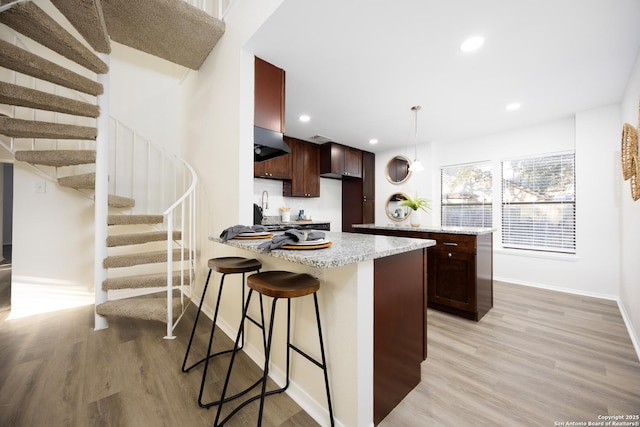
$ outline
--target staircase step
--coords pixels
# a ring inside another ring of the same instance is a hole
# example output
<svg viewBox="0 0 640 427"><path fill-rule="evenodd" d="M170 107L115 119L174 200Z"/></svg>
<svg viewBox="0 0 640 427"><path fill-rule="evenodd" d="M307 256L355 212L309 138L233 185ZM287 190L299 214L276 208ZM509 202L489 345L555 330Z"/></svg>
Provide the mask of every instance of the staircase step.
<svg viewBox="0 0 640 427"><path fill-rule="evenodd" d="M97 135L96 128L81 126L17 119L6 117L0 117L0 133L9 137L20 138L37 138L60 139L89 140L95 140Z"/></svg>
<svg viewBox="0 0 640 427"><path fill-rule="evenodd" d="M159 241L167 241L167 232L163 231L154 231L154 232L113 235L107 237L107 247L111 247L133 245ZM174 240L179 240L181 237L181 232L174 230L172 238Z"/></svg>
<svg viewBox="0 0 640 427"><path fill-rule="evenodd" d="M109 215L107 221L109 225L126 225L149 224L162 224L164 220L163 215Z"/></svg>
<svg viewBox="0 0 640 427"><path fill-rule="evenodd" d="M108 195L108 206L112 207L121 208L130 208L135 207L135 201L134 199L121 196L113 195Z"/></svg>
<svg viewBox="0 0 640 427"><path fill-rule="evenodd" d="M96 154L95 150L33 150L29 151L15 151L15 159L33 164L58 167L76 165L88 164L95 163L96 158Z"/></svg>
<svg viewBox="0 0 640 427"><path fill-rule="evenodd" d="M114 268L127 267L145 264L160 263L167 261L167 251L154 251L152 252L148 252L119 255L109 256L103 260L103 268ZM172 251L173 255L173 261L179 261L181 258L182 249L175 249Z"/></svg>
<svg viewBox="0 0 640 427"><path fill-rule="evenodd" d="M96 118L100 115L99 106L40 91L4 82L0 82L0 103L49 111L59 112L79 116Z"/></svg>
<svg viewBox="0 0 640 427"><path fill-rule="evenodd" d="M44 80L57 84L95 96L99 95L103 93L103 88L101 84L78 74L5 41L0 39L0 66Z"/></svg>
<svg viewBox="0 0 640 427"><path fill-rule="evenodd" d="M87 174L75 175L59 178L58 179L58 184L63 187L78 189L95 189L95 173L89 173Z"/></svg>
<svg viewBox="0 0 640 427"><path fill-rule="evenodd" d="M54 5L67 19L89 44L95 51L103 53L111 53L109 37L106 27L103 13L103 9L100 0L85 0L81 1L75 0L51 0ZM104 4L105 0L101 2Z"/></svg>
<svg viewBox="0 0 640 427"><path fill-rule="evenodd" d="M103 74L108 72L108 66L46 13L32 2L18 4L0 14L0 22L22 34L97 74ZM76 8L78 3L83 2L76 2Z"/></svg>
<svg viewBox="0 0 640 427"><path fill-rule="evenodd" d="M202 64L225 31L225 24L207 13L190 5L186 1L174 0L110 0L102 2L109 36L112 40L195 70L199 69Z"/></svg>
<svg viewBox="0 0 640 427"><path fill-rule="evenodd" d="M105 316L115 316L157 321L166 322L167 316L166 291L142 296L116 300L111 300L101 304L96 305L96 313ZM180 315L182 311L182 307L179 295L179 290L174 290L174 295L172 305L173 320L175 321ZM189 299L185 297L184 302L185 309L189 303Z"/></svg>
<svg viewBox="0 0 640 427"><path fill-rule="evenodd" d="M155 274L149 274L106 279L102 284L102 289L106 291L110 290L125 289L134 289L160 287L165 287L167 283L167 273L157 273ZM176 287L180 285L181 271L175 271L172 276L173 278L173 282L172 286ZM189 278L188 271L184 271L185 285L189 285Z"/></svg>

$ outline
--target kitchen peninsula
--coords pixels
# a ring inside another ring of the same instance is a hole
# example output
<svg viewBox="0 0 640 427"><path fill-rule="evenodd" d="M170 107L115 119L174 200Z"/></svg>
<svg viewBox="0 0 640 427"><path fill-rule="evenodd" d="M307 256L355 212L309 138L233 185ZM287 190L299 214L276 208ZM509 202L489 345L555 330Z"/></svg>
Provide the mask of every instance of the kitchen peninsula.
<svg viewBox="0 0 640 427"><path fill-rule="evenodd" d="M263 254L258 247L264 240L256 239L237 239L224 242L215 236L217 256L241 256L259 258L263 264L263 271L285 270L312 274L321 280L319 298L334 410L337 423L347 426L368 426L379 423L420 380L420 364L426 356L426 285L424 273L428 248L436 243L431 240L347 233L326 232L326 239L332 242L329 248L309 250L275 250ZM328 419L321 375L305 361L295 356L292 361L292 384L288 393L311 415L325 425ZM318 350L316 334L310 332L315 326L312 301L301 299L293 302L292 342L314 355ZM278 383L284 378L286 351L278 342L284 342L284 313L278 313L274 339L272 377ZM249 327L247 352L256 360L260 360L262 352L261 335ZM240 320L232 302L224 308L224 322L231 330ZM251 308L259 315L258 307Z"/></svg>
<svg viewBox="0 0 640 427"><path fill-rule="evenodd" d="M404 225L353 224L355 232L369 234L430 239L437 243L428 250L427 268L424 272L428 278L428 307L443 311L473 320L478 321L493 307L493 263L492 234L496 229L483 227L411 227Z"/></svg>

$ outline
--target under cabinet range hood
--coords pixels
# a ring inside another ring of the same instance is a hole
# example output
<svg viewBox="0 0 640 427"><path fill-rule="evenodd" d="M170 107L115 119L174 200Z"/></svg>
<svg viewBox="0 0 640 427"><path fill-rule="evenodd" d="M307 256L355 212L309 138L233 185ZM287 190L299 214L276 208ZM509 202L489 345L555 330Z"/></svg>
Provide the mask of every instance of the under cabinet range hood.
<svg viewBox="0 0 640 427"><path fill-rule="evenodd" d="M258 126L254 126L254 162L259 162L290 153L291 150L284 142L282 133L262 128Z"/></svg>

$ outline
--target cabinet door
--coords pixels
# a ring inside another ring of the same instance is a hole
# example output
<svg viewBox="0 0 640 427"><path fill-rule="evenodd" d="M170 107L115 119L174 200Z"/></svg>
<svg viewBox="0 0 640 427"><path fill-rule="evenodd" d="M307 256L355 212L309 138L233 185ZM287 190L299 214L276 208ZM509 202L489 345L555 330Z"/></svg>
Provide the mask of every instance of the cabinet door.
<svg viewBox="0 0 640 427"><path fill-rule="evenodd" d="M362 152L357 149L333 143L325 143L320 146L320 174L325 177L331 178L342 179L343 177L362 178Z"/></svg>
<svg viewBox="0 0 640 427"><path fill-rule="evenodd" d="M284 112L285 90L285 71L257 57L255 58L254 81L254 125L277 132L284 133Z"/></svg>
<svg viewBox="0 0 640 427"><path fill-rule="evenodd" d="M430 249L428 253L428 287L429 303L433 303L472 313L476 311L475 271L476 257L472 254L441 251Z"/></svg>
<svg viewBox="0 0 640 427"><path fill-rule="evenodd" d="M292 150L292 168L291 181L285 181L283 184L283 195L289 197L319 197L320 193L319 170L319 154L318 147L314 144L304 141L291 138L284 138Z"/></svg>
<svg viewBox="0 0 640 427"><path fill-rule="evenodd" d="M343 171L343 175L350 177L358 178L362 178L362 151L348 147L343 147L343 156L344 162Z"/></svg>
<svg viewBox="0 0 640 427"><path fill-rule="evenodd" d="M362 152L362 174L363 196L363 201L375 201L375 154L368 152Z"/></svg>
<svg viewBox="0 0 640 427"><path fill-rule="evenodd" d="M319 148L316 144L310 143L305 143L304 146L304 192L308 195L305 197L320 197L320 169Z"/></svg>
<svg viewBox="0 0 640 427"><path fill-rule="evenodd" d="M375 223L375 201L371 201L367 200L363 202L362 213L362 223L369 224Z"/></svg>
<svg viewBox="0 0 640 427"><path fill-rule="evenodd" d="M254 162L254 177L274 179L291 179L292 175L292 164L291 166L292 159L291 152L277 157L260 162Z"/></svg>
<svg viewBox="0 0 640 427"><path fill-rule="evenodd" d="M352 228L352 224L359 224L363 223L363 206L362 185L361 180L352 179L342 181L342 232L358 232L358 230Z"/></svg>

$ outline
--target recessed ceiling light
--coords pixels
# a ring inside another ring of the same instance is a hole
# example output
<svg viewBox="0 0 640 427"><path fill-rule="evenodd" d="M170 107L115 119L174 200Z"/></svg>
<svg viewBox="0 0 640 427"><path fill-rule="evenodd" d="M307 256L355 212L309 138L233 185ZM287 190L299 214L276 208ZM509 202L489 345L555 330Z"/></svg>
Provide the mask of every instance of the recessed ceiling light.
<svg viewBox="0 0 640 427"><path fill-rule="evenodd" d="M378 139L370 139L369 142L370 144L374 145L378 143L379 142Z"/></svg>
<svg viewBox="0 0 640 427"><path fill-rule="evenodd" d="M508 111L514 111L518 110L521 106L521 104L516 102L515 102L507 105L506 104L505 110Z"/></svg>
<svg viewBox="0 0 640 427"><path fill-rule="evenodd" d="M309 122L310 120L310 116L308 115L300 115L299 118L300 121L303 122Z"/></svg>
<svg viewBox="0 0 640 427"><path fill-rule="evenodd" d="M473 36L475 37L471 37L466 40L460 45L460 49L464 52L470 52L474 51L478 49L482 46L484 42L484 38L480 36Z"/></svg>

